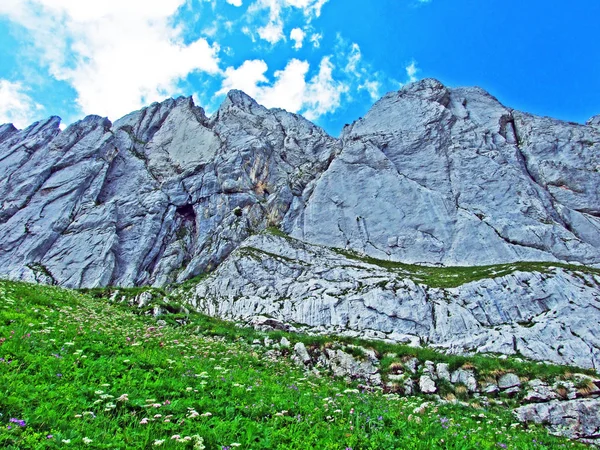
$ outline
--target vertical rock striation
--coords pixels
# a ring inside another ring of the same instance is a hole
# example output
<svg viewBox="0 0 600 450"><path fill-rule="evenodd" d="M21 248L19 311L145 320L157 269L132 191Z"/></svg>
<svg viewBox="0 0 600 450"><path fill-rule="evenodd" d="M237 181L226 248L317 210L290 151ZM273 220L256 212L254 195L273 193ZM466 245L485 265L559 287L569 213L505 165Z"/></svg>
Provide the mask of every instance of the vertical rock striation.
<svg viewBox="0 0 600 450"><path fill-rule="evenodd" d="M158 285L183 280L215 267L244 239L253 233L280 221L295 197L301 194L307 184L324 171L338 149L337 141L303 118L280 110L267 110L241 92L232 91L213 118L209 119L188 97L164 101L128 115L112 124L106 119L92 115L60 132L58 117L37 123L20 132L8 125L0 128L0 232L4 237L0 245L0 274L14 278L58 283L67 287Z"/></svg>
<svg viewBox="0 0 600 450"><path fill-rule="evenodd" d="M600 221L598 211L600 187L600 132L597 128L532 116L506 108L480 88L449 89L435 80L424 80L387 95L377 102L365 117L346 127L342 134L342 151L299 207L284 220L285 229L295 237L314 243L354 249L376 257L414 263L464 265L491 264L522 260L569 261L597 265L600 261Z"/></svg>

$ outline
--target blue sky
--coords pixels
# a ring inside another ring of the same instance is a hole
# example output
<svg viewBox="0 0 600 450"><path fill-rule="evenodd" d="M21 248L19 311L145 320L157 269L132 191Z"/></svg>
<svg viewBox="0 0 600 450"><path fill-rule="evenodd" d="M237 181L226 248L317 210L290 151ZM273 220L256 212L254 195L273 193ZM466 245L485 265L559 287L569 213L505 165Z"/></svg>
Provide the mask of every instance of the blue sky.
<svg viewBox="0 0 600 450"><path fill-rule="evenodd" d="M489 91L505 105L530 112L582 123L600 111L600 49L597 32L600 4L598 0L567 2L540 0L225 0L104 0L98 3L79 0L2 0L0 7L0 123L14 122L19 128L50 115L60 115L67 124L93 113L115 119L133 110L171 96L190 95L210 114L216 110L229 88L240 88L268 107L278 107L303 114L337 136L342 126L365 114L375 100L387 92L417 79L433 76L449 86L477 85Z"/></svg>

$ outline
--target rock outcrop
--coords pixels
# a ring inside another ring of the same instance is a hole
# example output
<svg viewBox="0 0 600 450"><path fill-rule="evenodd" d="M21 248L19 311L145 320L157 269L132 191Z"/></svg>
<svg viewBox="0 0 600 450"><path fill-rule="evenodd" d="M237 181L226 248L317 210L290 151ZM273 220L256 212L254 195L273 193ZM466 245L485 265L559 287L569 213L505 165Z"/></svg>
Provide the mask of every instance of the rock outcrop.
<svg viewBox="0 0 600 450"><path fill-rule="evenodd" d="M246 237L272 223L279 223L295 197L301 195L305 186L322 173L338 150L339 143L302 117L279 110L267 110L241 92L232 91L211 120L188 98L169 100L130 114L112 124L105 118L90 116L60 132L58 118L54 117L19 132L10 125L0 129L0 274L13 278L55 283L70 287L161 285L184 280L216 266Z"/></svg>
<svg viewBox="0 0 600 450"><path fill-rule="evenodd" d="M490 267L480 274L480 278L451 287L438 287L452 282L459 274L454 269L430 268L427 278L419 266L392 265L388 262L361 258L293 239L266 233L249 238L212 274L195 288L188 298L193 307L208 314L229 319L250 321L253 316L264 316L314 332L375 338L418 345L426 343L453 353L494 352L509 354L519 353L529 358L585 367L600 367L600 337L594 324L600 323L600 278L598 274L542 266L528 271L519 270L517 265Z"/></svg>
<svg viewBox="0 0 600 450"><path fill-rule="evenodd" d="M298 238L313 243L357 250L379 258L405 262L453 265L474 265L527 260L572 261L596 265L600 260L600 132L596 127L578 125L535 116L508 109L480 88L449 89L435 80L424 80L387 95L377 102L364 118L345 128L341 137L343 150L324 174L292 207L292 212L284 220L285 231Z"/></svg>
<svg viewBox="0 0 600 450"><path fill-rule="evenodd" d="M515 413L518 419L523 422L532 422L546 425L549 429L551 433L561 436L565 436L571 439L575 439L585 443L596 445L600 445L600 401L589 399L576 399L578 400L562 401L554 400L547 403L529 404L516 409Z"/></svg>

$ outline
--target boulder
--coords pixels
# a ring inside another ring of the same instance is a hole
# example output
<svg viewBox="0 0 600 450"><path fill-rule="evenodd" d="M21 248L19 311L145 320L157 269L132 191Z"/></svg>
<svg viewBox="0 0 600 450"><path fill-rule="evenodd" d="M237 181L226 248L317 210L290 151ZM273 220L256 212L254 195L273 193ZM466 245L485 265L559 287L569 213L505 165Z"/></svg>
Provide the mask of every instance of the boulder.
<svg viewBox="0 0 600 450"><path fill-rule="evenodd" d="M518 376L512 373L508 373L501 376L498 380L498 385L499 389L504 390L515 387L518 387L522 384Z"/></svg>
<svg viewBox="0 0 600 450"><path fill-rule="evenodd" d="M571 439L575 439L588 444L600 444L600 400L596 399L577 399L575 400L563 401L555 400L545 403L538 403L525 405L517 408L514 412L518 420L522 422L532 422L545 425L551 433Z"/></svg>
<svg viewBox="0 0 600 450"><path fill-rule="evenodd" d="M449 370L449 365L446 363L438 363L436 366L436 371L438 378L443 380L450 381L451 378Z"/></svg>
<svg viewBox="0 0 600 450"><path fill-rule="evenodd" d="M306 365L310 364L312 360L304 343L300 342L299 342L295 344L294 348L294 352L298 362L304 365Z"/></svg>
<svg viewBox="0 0 600 450"><path fill-rule="evenodd" d="M434 381L430 376L426 375L422 375L419 380L419 388L422 393L427 394L432 394L434 393L438 390Z"/></svg>
<svg viewBox="0 0 600 450"><path fill-rule="evenodd" d="M418 370L419 366L419 360L416 358L412 358L410 359L404 363L405 368L410 372L413 374L416 374Z"/></svg>
<svg viewBox="0 0 600 450"><path fill-rule="evenodd" d="M452 384L461 384L467 387L469 392L477 392L477 381L474 372L471 370L467 370L460 368L453 372L452 372L450 380Z"/></svg>
<svg viewBox="0 0 600 450"><path fill-rule="evenodd" d="M371 360L358 360L352 355L341 350L324 349L328 359L328 365L335 376L351 379L359 379L364 380L373 385L381 385L381 376L377 368Z"/></svg>
<svg viewBox="0 0 600 450"><path fill-rule="evenodd" d="M525 396L523 400L527 403L547 402L551 400L554 400L559 398L558 394L546 383L539 379L535 379L528 382L528 388Z"/></svg>

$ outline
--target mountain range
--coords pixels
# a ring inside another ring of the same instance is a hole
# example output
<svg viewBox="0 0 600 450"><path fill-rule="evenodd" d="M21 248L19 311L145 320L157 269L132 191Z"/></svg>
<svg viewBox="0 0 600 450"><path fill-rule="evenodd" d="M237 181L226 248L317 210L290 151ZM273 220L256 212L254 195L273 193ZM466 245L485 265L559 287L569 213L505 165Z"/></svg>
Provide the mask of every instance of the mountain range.
<svg viewBox="0 0 600 450"><path fill-rule="evenodd" d="M188 97L153 104L113 122L91 115L61 131L58 116L19 130L8 124L0 127L0 276L77 288L112 286L172 286L192 279L195 287L188 300L199 310L216 316L247 321L269 318L289 327L438 346L450 352L496 352L596 368L600 366L600 174L600 115L583 125L536 116L507 108L481 88L449 88L429 78L385 95L361 118L345 127L337 139L302 117L279 109L266 109L241 91L231 91L211 118Z"/></svg>

